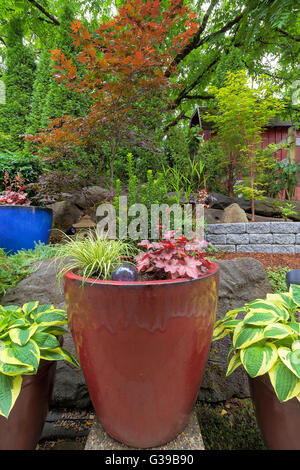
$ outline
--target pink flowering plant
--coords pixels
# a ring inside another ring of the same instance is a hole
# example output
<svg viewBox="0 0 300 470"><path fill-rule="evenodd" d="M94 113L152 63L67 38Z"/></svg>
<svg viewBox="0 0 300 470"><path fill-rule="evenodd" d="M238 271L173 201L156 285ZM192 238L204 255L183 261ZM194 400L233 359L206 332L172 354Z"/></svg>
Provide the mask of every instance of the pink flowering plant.
<svg viewBox="0 0 300 470"><path fill-rule="evenodd" d="M24 181L21 174L19 172L16 177L12 180L7 172L5 172L4 180L4 184L5 190L0 196L0 204L5 205L30 205L31 201L27 199L27 193L23 191L25 188Z"/></svg>
<svg viewBox="0 0 300 470"><path fill-rule="evenodd" d="M142 240L138 245L148 250L137 255L135 259L138 272L143 273L147 273L160 279L165 278L173 279L182 278L186 278L195 279L205 274L211 265L210 261L204 259L203 249L207 242L194 239L189 240L185 237L175 238L175 230L170 230L163 233L160 240L152 243L147 240Z"/></svg>

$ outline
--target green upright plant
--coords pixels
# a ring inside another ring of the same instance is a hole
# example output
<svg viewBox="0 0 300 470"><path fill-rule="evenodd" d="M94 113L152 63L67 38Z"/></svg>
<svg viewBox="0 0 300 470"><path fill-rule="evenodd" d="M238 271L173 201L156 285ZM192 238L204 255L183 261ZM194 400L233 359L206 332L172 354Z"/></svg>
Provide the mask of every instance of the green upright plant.
<svg viewBox="0 0 300 470"><path fill-rule="evenodd" d="M232 344L228 357L229 362L226 376L230 375L241 364L252 378L267 374L280 402L284 402L295 397L300 401L300 325L299 321L300 305L300 286L291 284L289 292L270 294L264 299L257 299L246 304L242 307L227 312L224 318L216 322L213 335L213 342L229 334L232 340ZM239 313L243 313L243 318L238 318Z"/></svg>
<svg viewBox="0 0 300 470"><path fill-rule="evenodd" d="M290 217L295 216L297 216L297 211L294 209L296 209L295 204L287 202L280 205L280 208L281 214L285 221L287 221Z"/></svg>
<svg viewBox="0 0 300 470"><path fill-rule="evenodd" d="M0 305L0 414L7 419L20 393L24 375L34 375L37 373L41 359L52 361L61 360L66 360L76 366L79 366L78 362L70 353L60 346L58 336L65 334L68 331L62 326L68 324L66 311L54 308L52 305L39 305L38 300L24 304L23 307L13 305L7 306Z"/></svg>
<svg viewBox="0 0 300 470"><path fill-rule="evenodd" d="M255 212L254 201L256 196L255 179L262 166L261 153L262 132L267 126L272 118L279 115L283 108L283 102L275 96L277 89L264 76L260 77L259 85L255 88L249 86L247 73L242 70L236 73L228 72L225 86L220 88L211 87L210 92L215 95L217 108L217 112L209 112L202 118L213 122L217 140L222 148L226 157L228 173L228 190L229 196L233 196L234 179L244 174L249 180L247 190L251 197L252 217L253 222Z"/></svg>
<svg viewBox="0 0 300 470"><path fill-rule="evenodd" d="M26 45L24 41L24 33L22 19L21 17L15 17L9 22L6 43L6 60L4 73L2 78L6 88L6 103L0 105L0 131L7 136L3 141L1 146L12 151L21 150L24 146L24 136L26 132L27 122L27 118L30 108L32 89L35 76L35 71L36 67L34 53L30 46Z"/></svg>

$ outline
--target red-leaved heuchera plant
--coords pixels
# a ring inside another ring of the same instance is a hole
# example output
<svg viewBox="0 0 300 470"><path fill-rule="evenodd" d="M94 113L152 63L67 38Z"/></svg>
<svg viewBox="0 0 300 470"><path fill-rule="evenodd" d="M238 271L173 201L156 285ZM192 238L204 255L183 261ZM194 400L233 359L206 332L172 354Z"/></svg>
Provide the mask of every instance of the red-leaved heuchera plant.
<svg viewBox="0 0 300 470"><path fill-rule="evenodd" d="M0 196L0 205L30 205L31 201L27 199L27 193L23 191L25 189L23 177L20 173L12 180L7 172L5 172L4 181L5 190Z"/></svg>
<svg viewBox="0 0 300 470"><path fill-rule="evenodd" d="M148 240L143 240L138 245L147 249L147 253L143 252L137 255L135 259L136 261L137 270L141 273L155 274L157 278L161 278L166 277L171 279L184 278L197 278L206 273L211 264L209 261L204 258L203 249L207 242L194 239L189 241L186 237L175 238L175 231L170 230L165 232L159 241L150 243Z"/></svg>

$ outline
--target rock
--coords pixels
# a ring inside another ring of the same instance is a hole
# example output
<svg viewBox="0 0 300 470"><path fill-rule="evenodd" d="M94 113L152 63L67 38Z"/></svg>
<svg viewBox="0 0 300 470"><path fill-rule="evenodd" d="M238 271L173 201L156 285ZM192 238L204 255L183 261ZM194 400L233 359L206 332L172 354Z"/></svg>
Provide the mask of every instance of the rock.
<svg viewBox="0 0 300 470"><path fill-rule="evenodd" d="M81 189L81 191L74 194L71 200L73 204L75 204L83 210L87 210L92 208L97 204L107 201L109 201L112 199L112 195L109 191L104 188L100 186L92 186L86 187Z"/></svg>
<svg viewBox="0 0 300 470"><path fill-rule="evenodd" d="M27 302L38 300L41 304L52 304L59 308L65 309L65 302L62 287L57 284L56 277L56 267L53 260L47 260L37 263L39 269L23 280L16 286L8 291L8 292L1 300L1 305L22 305ZM89 396L81 369L76 367L65 361L57 361L57 369L52 401L52 406L59 407L84 408L92 405ZM76 356L76 352L71 334L67 332L64 336L64 347Z"/></svg>
<svg viewBox="0 0 300 470"><path fill-rule="evenodd" d="M237 203L234 203L225 208L224 213L224 217L223 222L226 223L247 223L248 219L246 213Z"/></svg>
<svg viewBox="0 0 300 470"><path fill-rule="evenodd" d="M58 229L64 231L78 221L81 216L82 216L82 212L72 201L68 200L69 201L62 201L51 204L46 207L52 209L53 213L53 229Z"/></svg>
<svg viewBox="0 0 300 470"><path fill-rule="evenodd" d="M211 193L212 199L210 206L212 209L216 209L223 210L230 205L234 203L236 203L246 211L250 210L251 212L251 202L246 200L242 198L230 197L220 193Z"/></svg>
<svg viewBox="0 0 300 470"><path fill-rule="evenodd" d="M221 319L229 310L243 306L245 302L251 301L257 298L265 298L266 294L271 292L271 287L262 264L257 259L244 257L227 261L215 261L219 264L220 270L220 277L219 296L217 312L217 319ZM243 368L239 367L228 377L225 376L228 364L227 359L228 350L232 343L228 335L224 338L212 343L208 363L204 375L198 397L201 400L214 402L223 401L233 397L244 398L250 396L249 392L247 376Z"/></svg>
<svg viewBox="0 0 300 470"><path fill-rule="evenodd" d="M210 206L211 209L216 209L223 210L230 205L235 203L239 205L246 213L251 213L251 201L243 198L230 197L219 193L211 193L212 199ZM275 218L281 217L281 212L279 207L288 201L283 201L279 199L275 199L266 197L264 200L255 201L255 215L271 218L277 217ZM297 215L289 217L292 220L300 220L300 201L290 201L294 204Z"/></svg>
<svg viewBox="0 0 300 470"><path fill-rule="evenodd" d="M224 316L228 310L242 306L245 302L260 298L264 298L271 288L262 264L255 259L246 257L227 261L217 261L220 267L220 281L218 311L217 315L218 319ZM227 337L219 341L212 343L211 352L199 393L199 399L213 402L222 401L232 397L245 397L249 396L247 377L242 368L238 368L232 375L226 379L225 375L227 368L227 354L231 339ZM29 301L39 300L41 304L52 304L60 308L66 308L62 288L56 284L56 268L52 259L37 263L38 270L23 280L6 294L0 301L1 305L22 305ZM53 407L85 408L91 406L91 403L83 375L81 370L64 361L57 361L57 371L52 402ZM76 355L76 353L71 334L67 333L64 337L64 347Z"/></svg>
<svg viewBox="0 0 300 470"><path fill-rule="evenodd" d="M224 211L219 209L214 209L204 208L204 212L205 220L207 224L213 224L217 223L222 222L224 215Z"/></svg>

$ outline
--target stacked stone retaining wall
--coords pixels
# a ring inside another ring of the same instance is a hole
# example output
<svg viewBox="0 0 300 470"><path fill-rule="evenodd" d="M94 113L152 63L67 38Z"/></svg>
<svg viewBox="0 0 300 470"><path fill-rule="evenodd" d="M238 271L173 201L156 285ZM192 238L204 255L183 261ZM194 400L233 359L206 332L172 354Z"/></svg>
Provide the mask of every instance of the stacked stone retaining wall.
<svg viewBox="0 0 300 470"><path fill-rule="evenodd" d="M300 254L300 222L252 222L248 223L228 223L208 224L205 229L205 239L218 249L234 252L243 252L247 253L256 252L272 253L295 254Z"/></svg>

